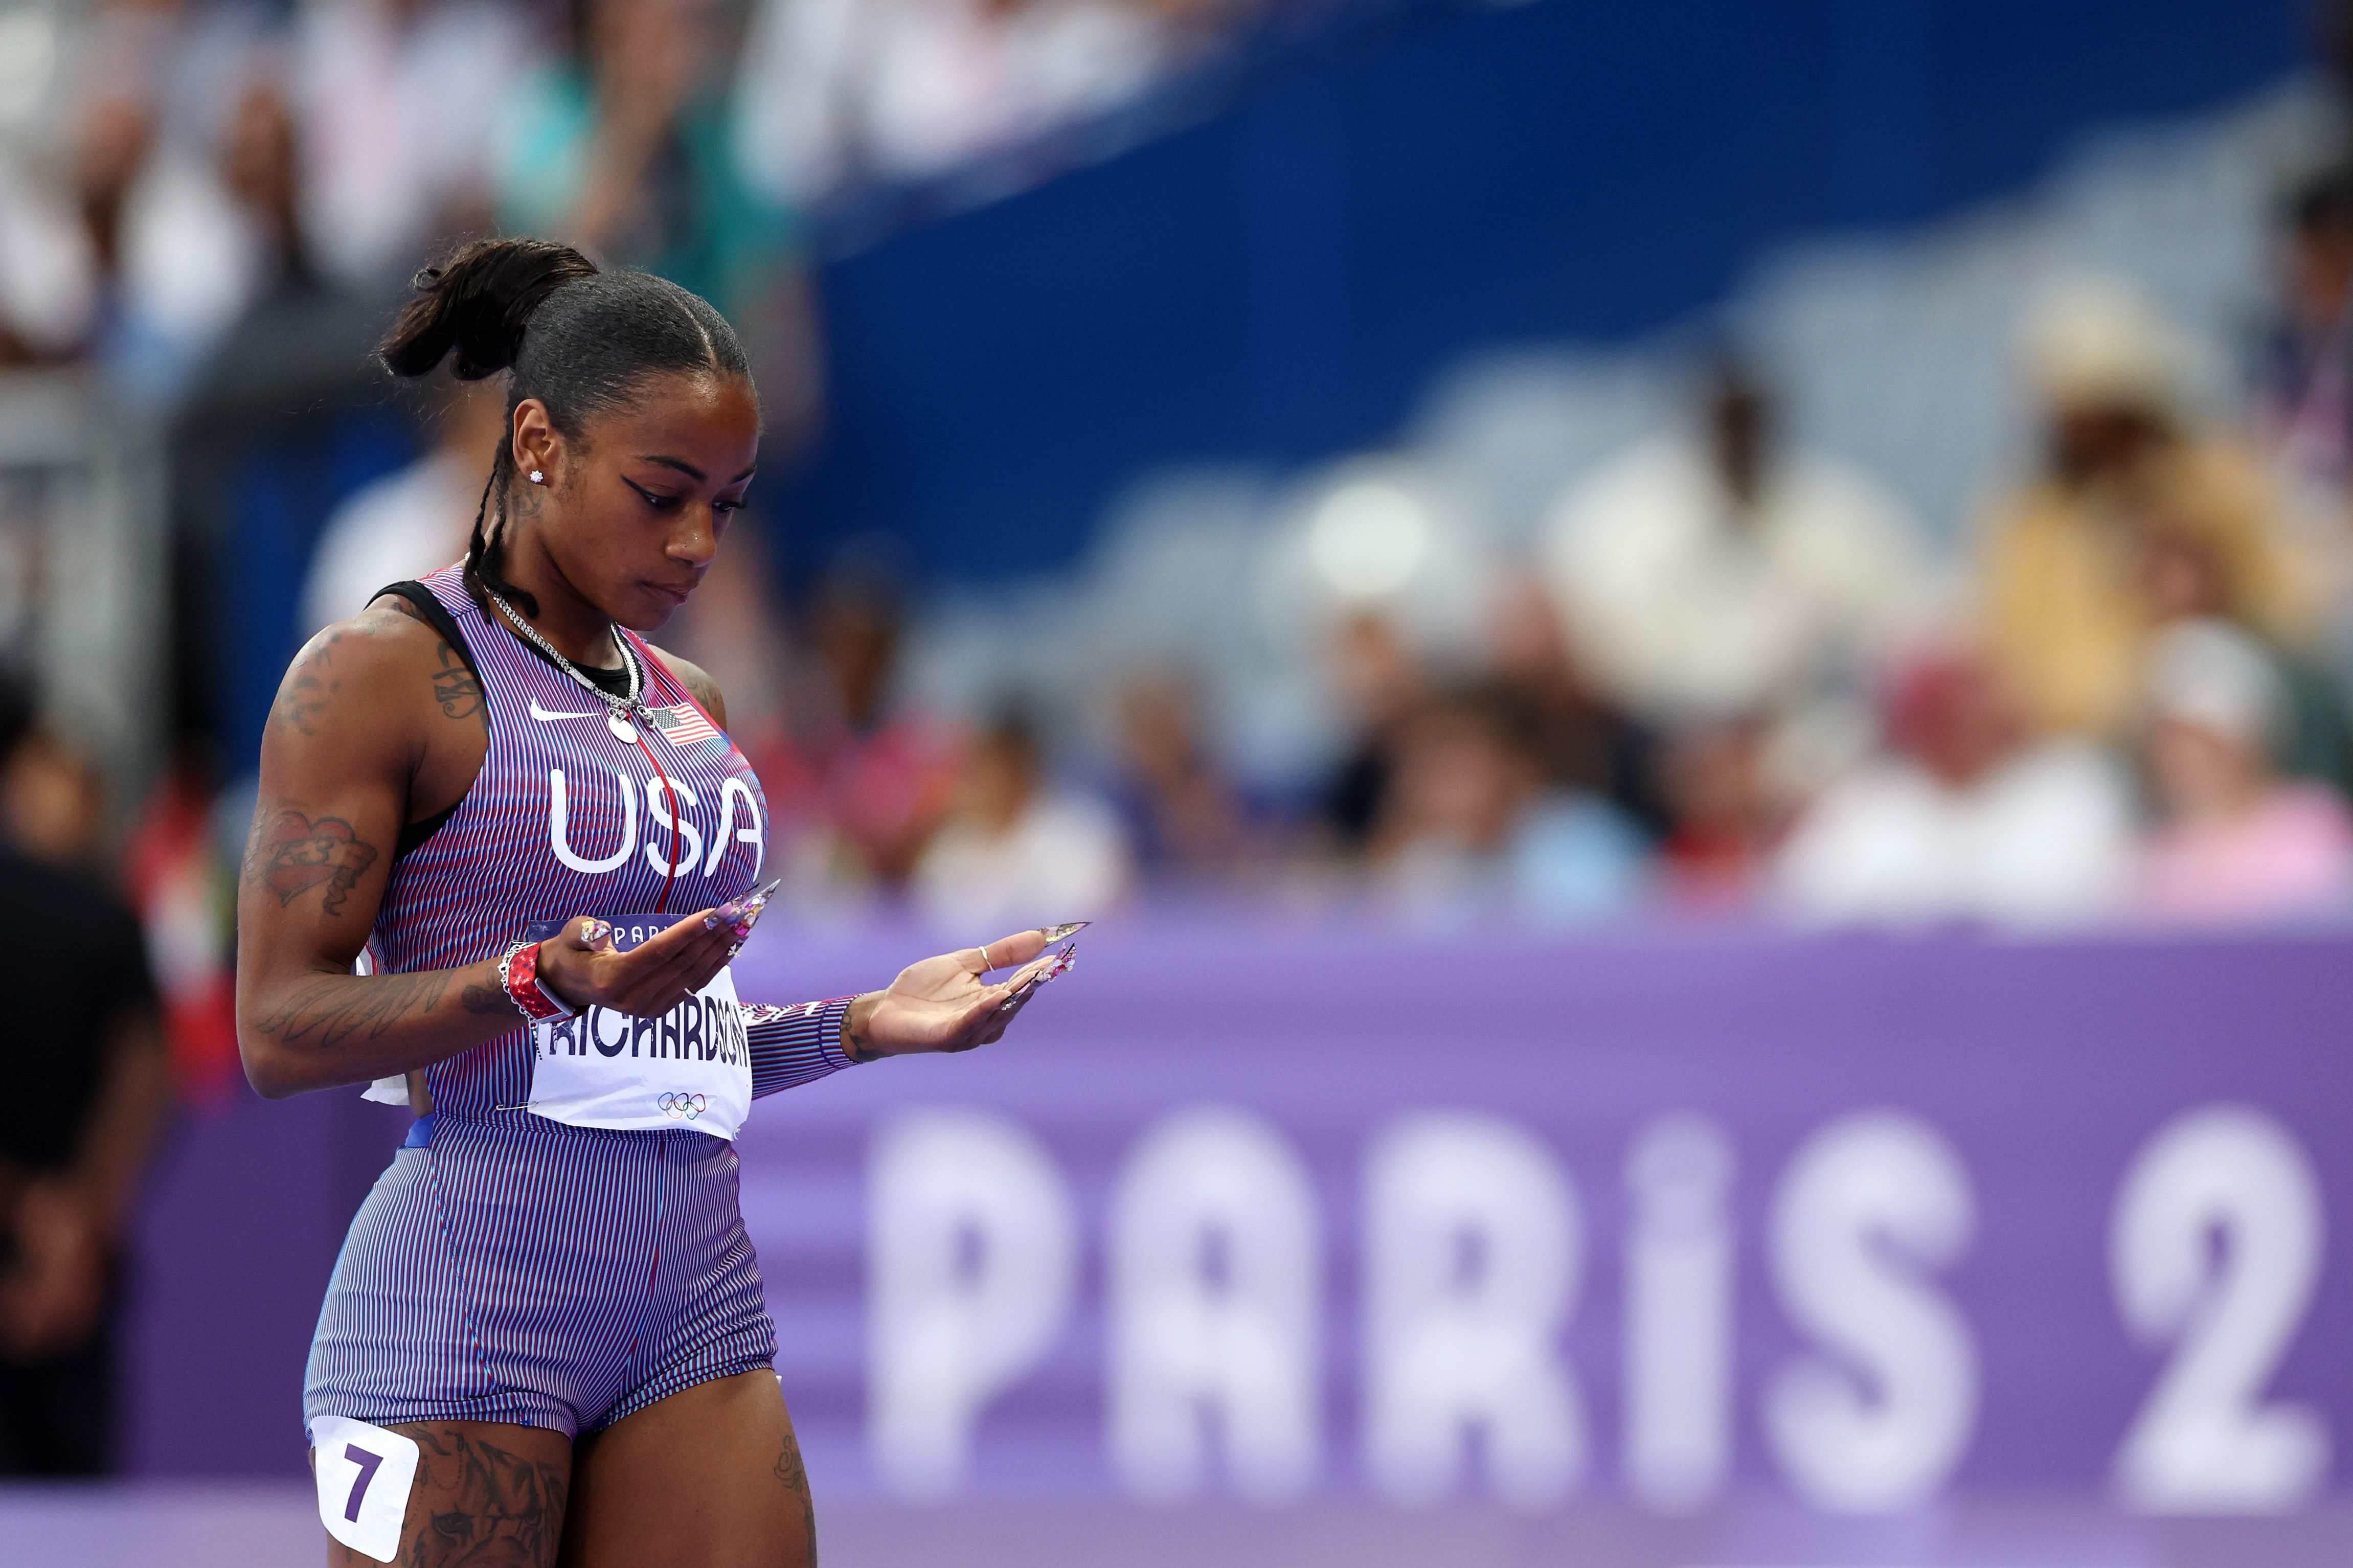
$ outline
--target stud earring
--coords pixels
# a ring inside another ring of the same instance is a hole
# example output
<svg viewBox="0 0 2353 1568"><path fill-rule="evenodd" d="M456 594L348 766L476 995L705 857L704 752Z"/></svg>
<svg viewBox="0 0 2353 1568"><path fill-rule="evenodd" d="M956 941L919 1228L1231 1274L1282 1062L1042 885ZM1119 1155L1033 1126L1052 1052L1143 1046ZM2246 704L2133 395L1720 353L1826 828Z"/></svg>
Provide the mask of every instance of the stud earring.
<svg viewBox="0 0 2353 1568"><path fill-rule="evenodd" d="M543 484L544 480L543 471L535 469L531 471L528 477L531 482L536 484Z"/></svg>

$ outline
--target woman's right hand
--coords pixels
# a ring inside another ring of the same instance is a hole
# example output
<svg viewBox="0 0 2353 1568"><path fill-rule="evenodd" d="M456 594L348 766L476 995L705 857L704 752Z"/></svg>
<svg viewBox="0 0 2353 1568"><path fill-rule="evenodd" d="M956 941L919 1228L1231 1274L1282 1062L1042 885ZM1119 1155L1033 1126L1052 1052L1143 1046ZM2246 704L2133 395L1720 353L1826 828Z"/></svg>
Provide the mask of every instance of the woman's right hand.
<svg viewBox="0 0 2353 1568"><path fill-rule="evenodd" d="M707 910L690 915L624 953L615 946L610 923L595 917L578 917L541 945L538 970L541 984L564 1003L583 1009L593 1005L642 1017L665 1014L708 984L728 963L742 939L736 927L723 920L707 924L716 911Z"/></svg>

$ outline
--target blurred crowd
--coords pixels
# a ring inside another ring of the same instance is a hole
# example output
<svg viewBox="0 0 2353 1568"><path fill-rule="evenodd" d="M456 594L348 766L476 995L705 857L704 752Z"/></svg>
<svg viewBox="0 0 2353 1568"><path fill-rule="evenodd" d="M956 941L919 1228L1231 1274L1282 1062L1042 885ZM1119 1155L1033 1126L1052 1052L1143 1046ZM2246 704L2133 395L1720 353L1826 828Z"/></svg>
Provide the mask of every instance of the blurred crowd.
<svg viewBox="0 0 2353 1568"><path fill-rule="evenodd" d="M56 0L0 12L0 364L92 361L126 406L165 412L195 394L229 331L277 295L330 295L378 304L452 237L497 230L562 237L603 258L653 268L705 295L739 321L784 311L783 349L793 348L793 275L803 216L863 185L934 180L1118 109L1208 54L1245 19L1241 0Z"/></svg>
<svg viewBox="0 0 2353 1568"><path fill-rule="evenodd" d="M1505 550L1449 563L1440 518L1378 475L1341 483L1311 510L1294 591L1276 610L1312 672L1311 766L1267 770L1240 753L1233 688L1183 647L1145 660L1081 647L1082 675L927 707L908 666L936 608L918 561L880 538L783 574L791 520L748 516L673 638L716 674L769 792L792 903L811 920L908 910L959 929L1094 914L1134 900L1249 900L1288 911L1372 910L1420 924L1592 925L1631 919L2047 929L2122 921L2200 926L2343 919L2353 905L2353 170L2313 175L2278 202L2270 320L2240 345L2242 398L2195 396L2186 333L2126 277L2091 273L2052 281L2017 326L2013 350L2029 459L1992 474L1959 547L1910 513L1887 481L1794 437L1768 361L1728 338L1687 368L1684 416L1574 472ZM872 185L942 178L1134 101L1271 14L1236 0L134 0L0 12L0 366L71 370L160 437L170 467L178 737L164 784L129 822L127 858L185 1089L220 1080L234 1062L222 961L245 757L226 755L205 616L251 616L223 582L269 579L256 517L290 502L251 476L330 453L315 524L281 530L286 645L460 551L501 424L502 389L443 384L383 456L278 411L385 405L362 367L413 267L463 235L529 231L666 274L712 298L747 329L777 447L805 438L823 406L804 244L809 215ZM38 734L0 803L51 858L94 866L124 837L69 739ZM1446 571L1473 635L1433 637L1415 602ZM1230 628L1190 626L1197 653Z"/></svg>
<svg viewBox="0 0 2353 1568"><path fill-rule="evenodd" d="M1288 611L1314 640L1320 697L1341 738L1317 779L1258 788L1229 754L1199 669L1106 658L1093 680L1100 712L1060 716L1060 768L1043 762L1039 713L1018 697L958 730L879 707L901 607L846 576L825 589L808 621L816 690L786 705L766 774L794 843L791 870L808 906L899 899L954 924L1102 909L1121 897L1245 892L1291 909L1371 908L1420 924L1590 925L1630 919L2053 931L2105 923L2197 928L2342 921L2353 913L2353 173L2325 173L2282 205L2276 316L2247 347L2245 420L2210 418L2189 393L2190 345L2146 293L2117 275L2052 280L2019 324L2014 353L2033 446L2022 472L1990 476L1961 550L1943 549L1874 477L1788 439L1766 374L1728 349L1692 371L1689 418L1582 470L1545 504L1529 548L1472 574L1474 637L1449 643L1417 626L1415 578L1439 570L1428 508L1375 480L1339 485L1314 511L1308 542L1317 580Z"/></svg>

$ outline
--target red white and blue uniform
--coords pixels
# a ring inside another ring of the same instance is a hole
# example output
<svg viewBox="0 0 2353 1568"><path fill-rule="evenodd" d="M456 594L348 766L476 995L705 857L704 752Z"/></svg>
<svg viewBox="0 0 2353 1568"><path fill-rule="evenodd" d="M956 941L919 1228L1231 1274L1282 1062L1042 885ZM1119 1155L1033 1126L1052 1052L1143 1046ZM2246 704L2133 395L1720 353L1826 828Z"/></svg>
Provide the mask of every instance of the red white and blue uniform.
<svg viewBox="0 0 2353 1568"><path fill-rule="evenodd" d="M305 1422L333 1415L378 1424L482 1419L591 1433L689 1385L772 1364L776 1336L740 1213L733 1130L699 1108L791 1088L850 1065L838 1047L847 998L794 1007L743 1007L686 1037L607 1016L596 1049L582 1048L589 1019L558 1033L518 1028L426 1070L436 1112L420 1121L355 1215L324 1302L306 1377ZM372 968L385 973L451 968L498 956L533 925L586 914L679 918L748 892L767 853L766 802L744 757L638 639L630 639L667 730L638 724L627 741L608 726L605 705L480 609L453 566L424 580L480 678L490 733L483 765L463 800L412 845L406 835L369 942ZM659 1078L675 1061L681 1089L748 1084L748 1093L649 1095L645 1122L581 1126L583 1098L567 1087L605 1063Z"/></svg>

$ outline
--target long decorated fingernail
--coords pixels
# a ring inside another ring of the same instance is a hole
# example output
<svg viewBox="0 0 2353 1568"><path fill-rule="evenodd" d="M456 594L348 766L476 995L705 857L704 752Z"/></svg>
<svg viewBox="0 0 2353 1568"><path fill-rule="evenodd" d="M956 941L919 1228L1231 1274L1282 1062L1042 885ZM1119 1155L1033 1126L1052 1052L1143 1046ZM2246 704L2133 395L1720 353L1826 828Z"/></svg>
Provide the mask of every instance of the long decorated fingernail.
<svg viewBox="0 0 2353 1568"><path fill-rule="evenodd" d="M743 942L739 941L728 946L727 952L728 957L732 959L742 952Z"/></svg>
<svg viewBox="0 0 2353 1568"><path fill-rule="evenodd" d="M1040 928L1040 933L1049 944L1065 940L1092 924L1089 920L1063 923L1050 928Z"/></svg>
<svg viewBox="0 0 2353 1568"><path fill-rule="evenodd" d="M593 946L604 941L613 930L609 923L599 919L590 919L583 929L583 940L586 944Z"/></svg>
<svg viewBox="0 0 2353 1568"><path fill-rule="evenodd" d="M750 921L741 921L733 925L731 930L738 946L752 934L753 925Z"/></svg>

